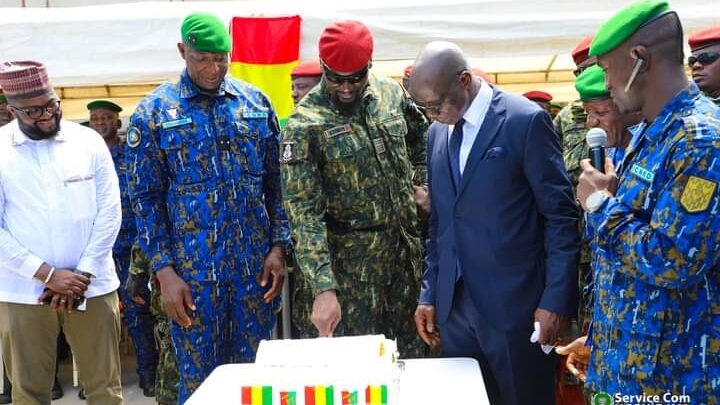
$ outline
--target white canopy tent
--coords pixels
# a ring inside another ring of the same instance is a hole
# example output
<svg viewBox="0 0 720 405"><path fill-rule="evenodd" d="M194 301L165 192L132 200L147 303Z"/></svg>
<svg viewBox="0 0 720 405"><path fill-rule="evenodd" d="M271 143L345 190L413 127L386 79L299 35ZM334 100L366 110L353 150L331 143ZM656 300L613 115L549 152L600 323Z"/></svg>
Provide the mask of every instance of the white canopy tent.
<svg viewBox="0 0 720 405"><path fill-rule="evenodd" d="M59 8L0 8L0 60L39 60L47 64L53 83L64 90L62 96L70 101L98 97L116 97L131 104L157 83L175 78L183 66L176 49L181 21L189 13L195 11L211 12L228 21L234 16L262 16L299 14L303 18L301 59L317 58L317 38L325 26L338 19L357 19L367 24L375 37L374 68L384 75L398 76L427 41L442 39L457 42L471 58L471 63L494 76L499 85L517 91L533 88L549 91L561 100L573 99L572 76L573 63L568 53L584 37L592 34L602 22L630 1L624 0L464 0L366 0L333 2L313 0L248 0L209 2L146 2ZM681 17L686 34L720 22L720 0L671 0L672 6Z"/></svg>

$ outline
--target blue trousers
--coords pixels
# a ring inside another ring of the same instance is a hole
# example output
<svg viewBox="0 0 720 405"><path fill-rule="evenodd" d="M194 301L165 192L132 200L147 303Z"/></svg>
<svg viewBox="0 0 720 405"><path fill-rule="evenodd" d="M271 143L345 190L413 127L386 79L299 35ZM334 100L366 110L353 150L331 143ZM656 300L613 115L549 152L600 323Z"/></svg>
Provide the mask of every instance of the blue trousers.
<svg viewBox="0 0 720 405"><path fill-rule="evenodd" d="M549 355L544 354L537 343L530 343L529 339L533 329L532 320L528 320L527 329L504 331L497 329L480 316L461 278L456 284L452 307L447 322L440 325L441 343L441 353L443 357L471 357L477 359L480 365L489 399L492 405L522 405L528 404L541 405L555 405L554 393L556 356L554 352Z"/></svg>
<svg viewBox="0 0 720 405"><path fill-rule="evenodd" d="M127 327L135 348L135 352L137 361L137 374L142 378L147 379L155 374L158 362L158 354L155 342L154 333L154 320L149 308L149 302L144 305L139 305L132 301L123 287L128 277L129 265L129 253L120 257L116 257L118 268L118 276L121 282L121 286L118 290L121 301L124 306L124 322Z"/></svg>
<svg viewBox="0 0 720 405"><path fill-rule="evenodd" d="M229 279L219 281L213 280L187 280L196 309L194 313L189 314L192 320L190 328L182 328L177 323L172 324L171 333L177 356L180 378L178 403L183 404L217 366L230 363L245 363L254 361L257 348L261 339L269 339L276 321L275 310L278 306L278 300L268 304L264 303L262 296L266 290L259 286L260 273L247 275L234 275Z"/></svg>

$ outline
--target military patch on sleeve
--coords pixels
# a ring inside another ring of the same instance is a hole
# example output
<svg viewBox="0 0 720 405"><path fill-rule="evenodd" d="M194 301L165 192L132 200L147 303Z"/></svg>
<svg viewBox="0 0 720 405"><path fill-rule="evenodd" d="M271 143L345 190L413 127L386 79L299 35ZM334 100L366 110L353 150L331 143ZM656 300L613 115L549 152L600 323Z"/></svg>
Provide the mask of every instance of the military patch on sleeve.
<svg viewBox="0 0 720 405"><path fill-rule="evenodd" d="M325 131L324 132L327 137L332 137L340 135L346 133L352 132L352 128L349 124L345 124L340 126L334 127Z"/></svg>
<svg viewBox="0 0 720 405"><path fill-rule="evenodd" d="M690 213L695 213L705 211L708 207L713 198L718 183L695 176L690 176L683 190L680 201L682 206Z"/></svg>
<svg viewBox="0 0 720 405"><path fill-rule="evenodd" d="M141 134L138 128L134 127L129 127L127 133L127 141L126 139L127 144L130 148L134 148L138 146L141 142Z"/></svg>
<svg viewBox="0 0 720 405"><path fill-rule="evenodd" d="M280 162L283 163L289 163L295 159L295 153L296 141L292 140L284 140L282 142Z"/></svg>

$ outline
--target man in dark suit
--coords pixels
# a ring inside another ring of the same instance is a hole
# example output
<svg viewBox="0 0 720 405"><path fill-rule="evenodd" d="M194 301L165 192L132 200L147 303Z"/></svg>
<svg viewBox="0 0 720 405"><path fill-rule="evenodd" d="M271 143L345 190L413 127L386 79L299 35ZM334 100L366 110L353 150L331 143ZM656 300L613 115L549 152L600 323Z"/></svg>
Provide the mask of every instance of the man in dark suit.
<svg viewBox="0 0 720 405"><path fill-rule="evenodd" d="M473 76L461 49L449 42L434 42L427 45L417 58L410 82L410 93L416 102L435 123L428 129L428 177L431 199L430 234L425 275L415 320L420 337L431 346L440 345L444 357L473 356L481 365L491 404L554 404L554 355L545 355L538 344L529 342L536 322L540 322L539 344L554 345L560 331L576 311L578 254L579 250L578 211L564 167L559 144L549 115L527 99L505 93Z"/></svg>

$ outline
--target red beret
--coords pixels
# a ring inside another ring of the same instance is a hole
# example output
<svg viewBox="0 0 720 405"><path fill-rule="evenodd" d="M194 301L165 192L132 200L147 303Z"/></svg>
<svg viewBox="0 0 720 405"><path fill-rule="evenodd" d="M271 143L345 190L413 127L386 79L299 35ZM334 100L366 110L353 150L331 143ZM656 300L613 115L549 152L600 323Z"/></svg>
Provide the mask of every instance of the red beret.
<svg viewBox="0 0 720 405"><path fill-rule="evenodd" d="M408 65L404 70L404 76L402 76L406 79L409 79L412 73L414 66L415 65Z"/></svg>
<svg viewBox="0 0 720 405"><path fill-rule="evenodd" d="M494 85L494 81L490 75L480 69L476 68L472 68L471 71L474 76L479 77L485 81L486 82Z"/></svg>
<svg viewBox="0 0 720 405"><path fill-rule="evenodd" d="M320 37L319 42L319 54L320 58L331 71L343 73L353 73L359 71L370 63L373 50L373 38L367 27L358 21L347 20L337 22L325 28Z"/></svg>
<svg viewBox="0 0 720 405"><path fill-rule="evenodd" d="M303 61L296 66L291 73L291 77L313 77L322 75L321 65L320 65L319 61Z"/></svg>
<svg viewBox="0 0 720 405"><path fill-rule="evenodd" d="M537 101L550 102L553 98L551 95L545 92L539 91L531 91L523 94L523 96L533 101Z"/></svg>
<svg viewBox="0 0 720 405"><path fill-rule="evenodd" d="M571 53L573 59L576 65L580 65L583 62L588 59L589 55L589 50L593 37L591 36L583 39L575 48Z"/></svg>
<svg viewBox="0 0 720 405"><path fill-rule="evenodd" d="M690 47L692 51L700 49L717 44L720 44L720 26L703 29L689 36L688 41Z"/></svg>

